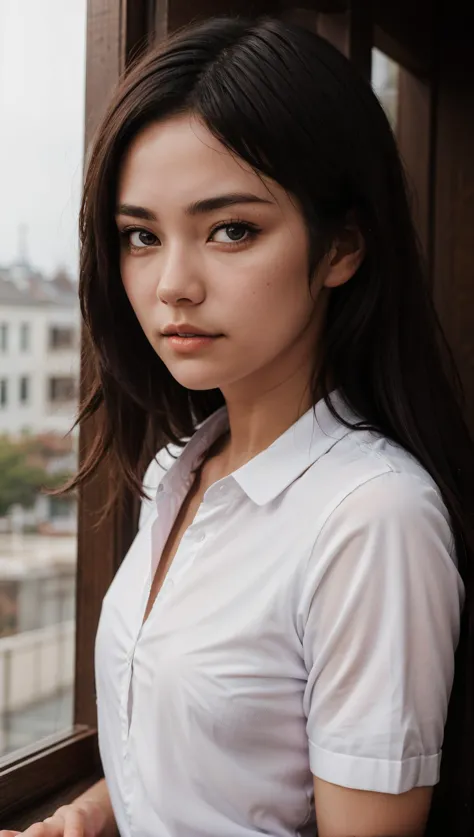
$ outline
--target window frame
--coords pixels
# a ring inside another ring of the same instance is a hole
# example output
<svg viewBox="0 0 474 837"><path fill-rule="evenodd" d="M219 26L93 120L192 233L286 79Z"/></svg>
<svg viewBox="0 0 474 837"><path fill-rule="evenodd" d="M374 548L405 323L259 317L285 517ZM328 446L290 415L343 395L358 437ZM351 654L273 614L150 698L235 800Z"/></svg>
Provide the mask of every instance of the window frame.
<svg viewBox="0 0 474 837"><path fill-rule="evenodd" d="M94 520L107 495L108 475L104 467L92 482L79 495L76 614L76 649L74 699L74 718L71 728L0 759L0 829L21 827L31 820L34 805L51 798L52 810L71 793L73 798L83 784L91 784L102 775L98 747L93 657L95 636L103 597L136 532L138 506L132 498L126 497L119 514L118 508L99 526L94 526ZM128 62L140 47L145 44L153 28L155 7L153 0L87 0L85 148L88 147L111 90ZM82 387L90 380L90 357L84 331L81 335L82 361ZM79 455L84 456L94 437L95 421L80 430Z"/></svg>

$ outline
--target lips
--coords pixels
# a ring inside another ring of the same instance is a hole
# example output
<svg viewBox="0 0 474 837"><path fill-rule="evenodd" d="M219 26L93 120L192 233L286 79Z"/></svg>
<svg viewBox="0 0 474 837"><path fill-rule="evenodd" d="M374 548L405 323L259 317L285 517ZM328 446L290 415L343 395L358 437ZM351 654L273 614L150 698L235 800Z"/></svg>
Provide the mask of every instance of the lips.
<svg viewBox="0 0 474 837"><path fill-rule="evenodd" d="M187 338L198 337L207 337L211 338L220 336L220 335L207 332L195 326L188 324L183 324L177 325L173 324L167 326L163 329L162 334L167 337L171 336Z"/></svg>

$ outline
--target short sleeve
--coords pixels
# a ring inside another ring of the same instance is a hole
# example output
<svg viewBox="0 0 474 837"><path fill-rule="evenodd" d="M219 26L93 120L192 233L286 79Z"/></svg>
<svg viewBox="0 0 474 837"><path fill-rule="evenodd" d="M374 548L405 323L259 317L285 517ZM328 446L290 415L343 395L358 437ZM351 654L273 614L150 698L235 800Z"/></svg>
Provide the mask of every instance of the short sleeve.
<svg viewBox="0 0 474 837"><path fill-rule="evenodd" d="M308 678L304 698L311 770L315 776L343 787L398 794L417 786L432 786L438 781L443 735L454 670L454 655L458 640L464 588L456 567L448 515L436 488L414 475L387 471L355 489L333 511L321 531L307 567L300 612L303 628L303 649Z"/></svg>

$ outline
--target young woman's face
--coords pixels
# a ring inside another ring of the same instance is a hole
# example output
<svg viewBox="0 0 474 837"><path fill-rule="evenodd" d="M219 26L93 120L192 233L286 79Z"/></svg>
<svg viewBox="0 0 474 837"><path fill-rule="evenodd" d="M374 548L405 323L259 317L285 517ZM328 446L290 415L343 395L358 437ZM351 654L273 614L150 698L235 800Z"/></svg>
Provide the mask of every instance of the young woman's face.
<svg viewBox="0 0 474 837"><path fill-rule="evenodd" d="M119 179L117 224L121 237L121 272L124 288L147 339L177 381L191 390L220 388L225 396L242 387L259 391L294 373L310 376L319 325L314 306L322 307L321 281L317 279L310 285L308 278L308 236L302 213L281 186L272 181L260 178L246 163L232 155L195 116L183 115L147 128L133 143L124 161ZM184 337L202 332L207 335Z"/></svg>

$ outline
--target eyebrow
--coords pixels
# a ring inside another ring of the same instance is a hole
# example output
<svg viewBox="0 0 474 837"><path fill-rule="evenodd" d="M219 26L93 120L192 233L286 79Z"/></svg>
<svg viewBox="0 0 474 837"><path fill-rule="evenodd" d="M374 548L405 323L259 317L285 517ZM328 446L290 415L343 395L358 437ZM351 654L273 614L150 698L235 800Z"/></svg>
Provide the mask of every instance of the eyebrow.
<svg viewBox="0 0 474 837"><path fill-rule="evenodd" d="M187 215L194 216L208 213L215 210L239 204L262 204L273 205L273 201L265 199L249 193L229 193L199 200L187 206L185 212ZM152 221L157 221L157 217L154 212L144 207L128 204L121 204L117 207L116 214Z"/></svg>

